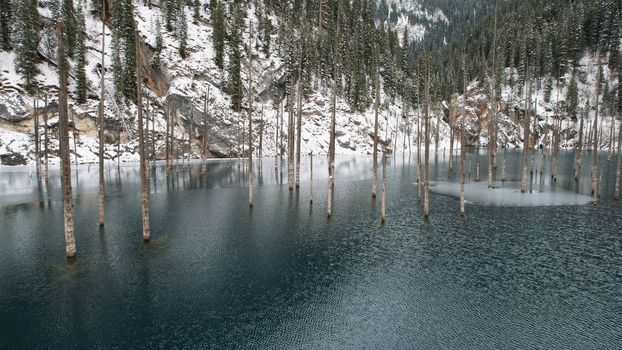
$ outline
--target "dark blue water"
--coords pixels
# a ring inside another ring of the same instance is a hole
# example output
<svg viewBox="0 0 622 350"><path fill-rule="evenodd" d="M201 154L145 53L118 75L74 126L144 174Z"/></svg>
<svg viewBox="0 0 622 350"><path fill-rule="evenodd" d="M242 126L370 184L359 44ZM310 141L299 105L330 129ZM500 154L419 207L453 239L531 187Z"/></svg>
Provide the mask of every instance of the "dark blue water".
<svg viewBox="0 0 622 350"><path fill-rule="evenodd" d="M591 204L517 207L468 204L466 219L460 218L458 198L432 193L430 221L424 222L417 194L415 161L399 156L389 159L387 223L380 226L380 205L370 199L371 162L369 158L339 158L333 220L326 220L326 169L323 159L315 158L314 205L309 204L309 185L305 159L301 191L289 194L285 168L281 179L272 159L263 160L261 176L256 172L255 208L248 210L245 166L225 161L210 163L207 176L201 176L198 163L174 171L167 177L162 166L152 171L151 217L152 242L142 244L137 166L107 167L106 228L97 229L97 169L83 166L74 177L78 260L69 264L64 257L61 192L56 171L47 183L28 178L28 171L0 172L0 349L58 348L69 349L189 348L310 349L352 348L557 349L620 348L622 336L622 205L611 200L614 163L604 165L602 200ZM584 177L577 187L572 179L572 154L562 154L557 189L589 194L589 156L584 161ZM456 179L447 172L447 160L441 155L431 170L433 181ZM508 154L508 183L519 181L520 154ZM479 159L483 182L486 174L486 156L469 155L473 168ZM549 183L546 175L531 182L533 191Z"/></svg>

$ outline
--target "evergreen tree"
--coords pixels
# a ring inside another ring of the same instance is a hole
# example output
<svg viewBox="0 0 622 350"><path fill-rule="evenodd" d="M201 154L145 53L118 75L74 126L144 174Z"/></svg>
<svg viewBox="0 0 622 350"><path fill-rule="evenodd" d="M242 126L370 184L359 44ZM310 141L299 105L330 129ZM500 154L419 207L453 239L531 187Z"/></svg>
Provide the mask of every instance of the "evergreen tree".
<svg viewBox="0 0 622 350"><path fill-rule="evenodd" d="M186 58L187 35L187 18L185 14L184 8L182 7L180 11L179 26L179 48L178 48L181 58Z"/></svg>
<svg viewBox="0 0 622 350"><path fill-rule="evenodd" d="M135 92L136 82L136 49L135 24L133 16L134 10L133 5L131 0L113 0L112 30L113 72L116 94L117 99L124 97L133 100L136 96Z"/></svg>
<svg viewBox="0 0 622 350"><path fill-rule="evenodd" d="M221 0L214 0L215 5L212 8L212 15L213 33L212 37L215 54L214 62L215 61L216 66L222 69L224 65L224 60L225 38L226 35L225 30L225 11L224 6Z"/></svg>
<svg viewBox="0 0 622 350"><path fill-rule="evenodd" d="M231 100L232 108L236 111L240 111L243 97L242 89L243 89L241 78L241 58L242 32L244 25L244 15L240 3L235 2L230 4L229 17L230 21L229 28L229 65L228 69L229 77L229 84L228 88L231 96Z"/></svg>
<svg viewBox="0 0 622 350"><path fill-rule="evenodd" d="M199 0L194 0L193 7L193 18L195 23L199 23L198 22L200 18L200 4Z"/></svg>
<svg viewBox="0 0 622 350"><path fill-rule="evenodd" d="M62 0L61 11L61 17L63 21L64 25L65 51L67 56L72 57L76 49L77 35L78 26L75 12L75 8L72 0Z"/></svg>
<svg viewBox="0 0 622 350"><path fill-rule="evenodd" d="M12 13L11 9L12 9L10 0L0 0L0 50L11 50L11 33Z"/></svg>
<svg viewBox="0 0 622 350"><path fill-rule="evenodd" d="M85 69L86 61L85 30L86 32L85 24L85 20L81 5L77 6L76 13L78 28L76 37L77 51L76 72L77 90L76 89L78 103L85 103L87 98L87 82Z"/></svg>
<svg viewBox="0 0 622 350"><path fill-rule="evenodd" d="M16 9L15 16L13 45L16 53L15 65L17 73L20 74L24 81L26 90L30 93L35 92L36 83L34 78L39 72L37 66L38 58L37 49L39 38L39 17L36 0L24 0L16 2Z"/></svg>
<svg viewBox="0 0 622 350"><path fill-rule="evenodd" d="M163 48L163 43L160 18L158 17L156 20L156 32L155 47L152 65L158 69L161 65L161 57L160 59L161 52Z"/></svg>

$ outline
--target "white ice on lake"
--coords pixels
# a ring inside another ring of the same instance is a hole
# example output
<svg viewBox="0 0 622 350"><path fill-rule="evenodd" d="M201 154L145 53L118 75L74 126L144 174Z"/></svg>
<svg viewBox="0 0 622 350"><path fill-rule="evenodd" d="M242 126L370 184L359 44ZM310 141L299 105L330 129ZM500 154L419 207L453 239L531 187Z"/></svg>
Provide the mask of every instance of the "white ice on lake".
<svg viewBox="0 0 622 350"><path fill-rule="evenodd" d="M489 189L486 181L480 182L465 183L465 202L470 203L494 206L549 206L582 205L587 204L593 201L592 197L585 195L572 192L556 187L549 185L544 185L535 187L525 193L520 192L520 182L495 182L492 189ZM456 197L460 197L460 183L454 182L436 182L430 184L430 191L437 193Z"/></svg>

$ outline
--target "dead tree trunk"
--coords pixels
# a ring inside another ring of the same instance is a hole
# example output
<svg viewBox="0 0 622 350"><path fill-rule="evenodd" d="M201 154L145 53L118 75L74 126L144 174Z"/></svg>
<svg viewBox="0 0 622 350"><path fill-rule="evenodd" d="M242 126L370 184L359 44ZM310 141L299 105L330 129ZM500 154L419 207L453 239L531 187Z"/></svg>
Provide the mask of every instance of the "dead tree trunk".
<svg viewBox="0 0 622 350"><path fill-rule="evenodd" d="M101 33L102 40L101 69L100 92L99 111L98 120L99 128L98 132L99 146L99 170L98 168L99 184L98 203L99 205L98 220L99 226L104 226L105 220L105 194L104 171L104 134L105 130L104 117L105 69L105 4L106 0L102 0L102 35Z"/></svg>
<svg viewBox="0 0 622 350"><path fill-rule="evenodd" d="M337 7L336 27L335 44L335 61L333 66L332 111L329 148L328 176L327 214L328 218L332 217L332 207L334 183L335 157L336 150L335 149L336 113L337 87L337 68L339 55L338 54L339 50L340 12L340 2L338 2Z"/></svg>
<svg viewBox="0 0 622 350"><path fill-rule="evenodd" d="M584 113L581 113L580 120L579 134L579 138L577 146L575 152L575 159L574 174L575 182L579 181L581 172L582 155L583 145L584 118L587 113L589 104L589 99L585 108Z"/></svg>
<svg viewBox="0 0 622 350"><path fill-rule="evenodd" d="M44 99L45 98L44 104L45 102L44 115L44 141L45 151L44 156L45 160L45 175L46 179L48 177L49 165L49 145L48 124L48 116L47 112L48 102L48 96L46 92Z"/></svg>
<svg viewBox="0 0 622 350"><path fill-rule="evenodd" d="M248 186L249 190L248 197L249 207L253 209L253 146L252 113L253 106L252 85L252 45L251 40L253 33L252 23L249 29L250 33L248 47L248 98L249 102L248 115Z"/></svg>
<svg viewBox="0 0 622 350"><path fill-rule="evenodd" d="M208 85L208 92L204 104L203 127L203 142L202 163L201 174L205 176L206 170L206 162L208 151L208 121L209 105L210 91L211 85Z"/></svg>
<svg viewBox="0 0 622 350"><path fill-rule="evenodd" d="M521 193L525 193L528 173L528 160L529 144L530 112L530 105L528 101L531 99L531 84L529 76L529 65L527 65L526 74L527 75L526 80L527 88L525 89L526 93L525 100L524 131L523 156L523 170L521 182Z"/></svg>
<svg viewBox="0 0 622 350"><path fill-rule="evenodd" d="M598 128L597 130L599 112L600 108L599 101L599 97L601 90L601 83L600 74L597 73L598 76L596 90L596 107L594 123L593 145L592 156L592 164L591 175L592 181L591 188L592 196L597 199L598 195L598 187L597 189L598 181L598 146L599 148L598 139ZM600 72L601 64L600 51L597 51L598 59L598 68L597 72Z"/></svg>
<svg viewBox="0 0 622 350"><path fill-rule="evenodd" d="M140 62L137 53L136 58L136 97L138 120L140 168L141 178L141 201L142 211L143 241L150 241L149 202L149 182L146 161L144 131L142 107L142 83ZM138 31L136 31L136 51L139 52L139 48Z"/></svg>
<svg viewBox="0 0 622 350"><path fill-rule="evenodd" d="M425 136L424 175L424 211L423 213L425 218L429 217L430 208L429 187L429 179L428 175L429 167L429 162L430 124L429 120L430 118L429 114L430 102L430 90L431 58L426 57L425 76L425 123Z"/></svg>
<svg viewBox="0 0 622 350"><path fill-rule="evenodd" d="M378 120L379 98L379 72L377 71L375 82L375 99L374 108L375 112L374 123L374 128L373 151L373 168L372 191L372 198L376 198L377 194L378 170L377 158L378 148Z"/></svg>
<svg viewBox="0 0 622 350"><path fill-rule="evenodd" d="M67 102L67 63L65 59L64 48L63 41L64 43L63 32L64 26L62 21L58 19L56 28L58 35L58 58L59 80L59 137L61 165L61 183L63 191L64 232L67 258L74 258L76 255L76 251L74 229L73 206L71 178L71 163L69 151L69 134Z"/></svg>
<svg viewBox="0 0 622 350"><path fill-rule="evenodd" d="M460 136L460 143L461 152L460 156L461 164L460 187L460 210L461 216L465 216L465 148L464 125L464 119L461 125ZM464 118L464 114L463 117Z"/></svg>
<svg viewBox="0 0 622 350"><path fill-rule="evenodd" d="M385 152L383 152L382 157L382 188L381 209L381 223L383 224L385 223L386 213L386 160L386 156Z"/></svg>
<svg viewBox="0 0 622 350"><path fill-rule="evenodd" d="M263 157L263 145L264 125L264 114L263 103L262 106L261 117L260 121L259 140L259 159L261 160Z"/></svg>
<svg viewBox="0 0 622 350"><path fill-rule="evenodd" d="M166 173L168 174L170 170L171 162L170 158L171 154L171 139L170 132L171 128L170 117L170 104L167 104L165 114L166 112L166 130L165 137L166 143L165 141Z"/></svg>
<svg viewBox="0 0 622 350"><path fill-rule="evenodd" d="M311 152L310 155L310 204L313 204L313 152Z"/></svg>
<svg viewBox="0 0 622 350"><path fill-rule="evenodd" d="M41 175L41 160L40 153L41 151L40 146L39 123L39 118L37 110L38 105L37 104L39 99L35 98L34 109L34 125L35 147L35 151L36 171L36 175L38 179Z"/></svg>
<svg viewBox="0 0 622 350"><path fill-rule="evenodd" d="M288 185L289 191L293 191L294 183L294 129L293 96L293 88L290 84L289 91L289 95L287 99L288 109L288 160Z"/></svg>
<svg viewBox="0 0 622 350"><path fill-rule="evenodd" d="M622 121L619 126L619 132L617 148L617 158L616 175L614 195L614 199L617 200L620 198L620 185L622 156Z"/></svg>
<svg viewBox="0 0 622 350"><path fill-rule="evenodd" d="M296 189L299 190L300 186L300 172L301 150L301 137L302 115L302 84L301 84L303 65L303 53L305 48L304 44L304 40L301 40L302 43L299 61L299 66L297 88L297 95L298 106L297 111L296 152Z"/></svg>

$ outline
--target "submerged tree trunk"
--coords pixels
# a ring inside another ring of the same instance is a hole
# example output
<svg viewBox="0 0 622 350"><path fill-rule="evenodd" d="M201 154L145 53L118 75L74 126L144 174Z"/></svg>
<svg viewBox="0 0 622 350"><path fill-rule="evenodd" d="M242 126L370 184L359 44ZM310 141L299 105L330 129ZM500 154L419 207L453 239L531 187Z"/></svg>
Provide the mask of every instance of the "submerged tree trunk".
<svg viewBox="0 0 622 350"><path fill-rule="evenodd" d="M44 113L43 118L44 116L44 142L45 150L44 154L45 162L45 175L46 179L48 177L49 165L49 145L48 124L48 116L47 112L48 102L48 96L46 92L44 99L45 98L44 104L45 103Z"/></svg>
<svg viewBox="0 0 622 350"><path fill-rule="evenodd" d="M171 164L171 158L170 160L171 152L171 134L170 129L171 131L170 114L170 104L167 104L165 114L166 112L166 124L165 141L166 139L165 146L165 152L166 170L167 174L169 173Z"/></svg>
<svg viewBox="0 0 622 350"><path fill-rule="evenodd" d="M382 157L382 188L381 209L381 223L383 224L385 223L386 213L386 160L386 156L385 152L383 152Z"/></svg>
<svg viewBox="0 0 622 350"><path fill-rule="evenodd" d="M98 122L99 126L98 134L99 142L99 186L98 201L99 207L98 220L99 226L104 226L105 218L105 194L104 171L104 134L105 130L104 117L104 106L105 74L105 0L102 0L102 43L101 66L100 96Z"/></svg>
<svg viewBox="0 0 622 350"><path fill-rule="evenodd" d="M460 188L460 210L461 216L465 216L465 193L464 195L465 187L465 147L464 126L464 122L463 120L460 133L461 143L460 147L461 151L460 157L461 163Z"/></svg>
<svg viewBox="0 0 622 350"><path fill-rule="evenodd" d="M585 112L581 114L580 118L579 137L578 143L575 152L575 159L574 174L575 182L579 181L581 172L582 153L583 149L583 141L584 119L584 114L587 114L587 106L586 104ZM589 106L589 100L588 103Z"/></svg>
<svg viewBox="0 0 622 350"><path fill-rule="evenodd" d="M616 175L614 195L614 199L617 200L620 198L620 184L622 156L622 121L619 126L619 132L617 148L617 158Z"/></svg>
<svg viewBox="0 0 622 350"><path fill-rule="evenodd" d="M138 55L137 54L136 63L136 97L138 120L139 144L140 167L141 181L141 201L142 211L143 241L150 241L149 199L149 182L146 161L144 131L142 107L142 81L141 72ZM138 52L139 48L138 31L136 31L136 51Z"/></svg>
<svg viewBox="0 0 622 350"><path fill-rule="evenodd" d="M600 74L597 73L598 76L596 90L596 102L595 107L596 107L594 123L593 145L592 156L592 165L591 174L592 182L591 191L594 198L598 198L598 190L597 186L598 182L598 149L599 145L598 140L598 128L597 130L599 112L600 108L599 101L599 97L601 90L601 83ZM600 51L597 51L598 59L598 68L597 72L600 72L601 66Z"/></svg>
<svg viewBox="0 0 622 350"><path fill-rule="evenodd" d="M252 23L249 30L250 31L248 49L248 76L249 80L248 85L248 98L249 102L248 115L248 186L249 190L248 195L248 199L249 207L253 209L253 143L252 116L253 103L252 88L252 50L251 39L253 34Z"/></svg>
<svg viewBox="0 0 622 350"><path fill-rule="evenodd" d="M300 79L299 77L297 92L297 102L298 100L297 107L296 136L296 157L295 174L296 172L295 179L295 185L297 191L300 187L300 173L301 151L301 136L302 114L302 91L301 86Z"/></svg>
<svg viewBox="0 0 622 350"><path fill-rule="evenodd" d="M294 183L294 124L293 99L293 89L290 85L290 91L289 95L287 99L288 109L288 160L288 185L289 191L293 191Z"/></svg>
<svg viewBox="0 0 622 350"><path fill-rule="evenodd" d="M208 85L208 90L207 95L205 99L204 105L203 122L203 144L202 159L202 163L201 174L205 176L206 170L206 161L209 147L208 138L208 121L209 105L210 91L211 85Z"/></svg>
<svg viewBox="0 0 622 350"><path fill-rule="evenodd" d="M375 115L374 120L374 127L373 150L373 168L372 191L372 198L376 198L377 194L378 178L378 166L377 162L378 146L378 120L379 98L379 72L377 71L375 82L375 94L374 111Z"/></svg>
<svg viewBox="0 0 622 350"><path fill-rule="evenodd" d="M525 89L526 93L525 100L524 133L523 156L523 169L521 183L521 193L525 193L528 173L528 162L529 142L530 114L530 105L529 101L531 98L531 83L529 79L529 66L527 66L527 76L526 80L527 88Z"/></svg>
<svg viewBox="0 0 622 350"><path fill-rule="evenodd" d="M67 258L74 258L76 255L76 251L74 229L73 206L71 178L71 163L69 151L69 146L67 98L67 63L65 59L63 31L64 26L62 21L58 19L56 28L58 35L58 58L59 80L59 105L58 109L59 117L59 136L61 167L61 182L63 194L64 229L66 253Z"/></svg>
<svg viewBox="0 0 622 350"><path fill-rule="evenodd" d="M330 132L329 151L328 174L328 185L327 208L327 214L329 218L332 217L332 207L334 183L335 157L335 140L336 118L337 83L337 79L338 49L340 25L339 26L340 18L340 6L341 2L338 2L337 7L336 27L335 44L335 61L333 67L333 82L332 111Z"/></svg>
<svg viewBox="0 0 622 350"><path fill-rule="evenodd" d="M35 155L36 171L36 175L38 179L41 175L41 160L40 153L41 151L40 146L39 123L39 118L37 110L37 103L39 99L35 98L34 107L34 126L35 148Z"/></svg>
<svg viewBox="0 0 622 350"><path fill-rule="evenodd" d="M427 56L426 60L425 73L425 105L424 109L425 117L425 134L424 169L423 179L424 181L424 207L423 214L426 219L429 215L430 209L429 186L429 177L428 179L429 163L430 123L429 107L430 101L430 84L431 58Z"/></svg>
<svg viewBox="0 0 622 350"><path fill-rule="evenodd" d="M310 155L310 204L314 203L313 202L313 152L311 152Z"/></svg>

